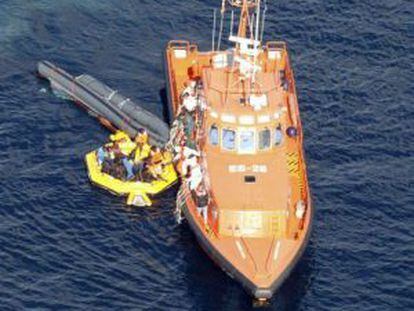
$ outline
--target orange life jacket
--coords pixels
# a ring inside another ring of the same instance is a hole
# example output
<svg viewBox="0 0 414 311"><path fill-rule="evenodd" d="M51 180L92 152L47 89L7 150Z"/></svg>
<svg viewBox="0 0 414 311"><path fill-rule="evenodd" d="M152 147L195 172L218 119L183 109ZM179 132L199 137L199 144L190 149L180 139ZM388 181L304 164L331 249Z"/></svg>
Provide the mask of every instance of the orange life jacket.
<svg viewBox="0 0 414 311"><path fill-rule="evenodd" d="M137 144L141 144L143 145L148 143L148 134L146 133L142 134L139 134L136 139L135 141Z"/></svg>
<svg viewBox="0 0 414 311"><path fill-rule="evenodd" d="M155 153L151 155L150 164L151 165L155 165L160 164L163 160L163 156L161 152L155 152Z"/></svg>

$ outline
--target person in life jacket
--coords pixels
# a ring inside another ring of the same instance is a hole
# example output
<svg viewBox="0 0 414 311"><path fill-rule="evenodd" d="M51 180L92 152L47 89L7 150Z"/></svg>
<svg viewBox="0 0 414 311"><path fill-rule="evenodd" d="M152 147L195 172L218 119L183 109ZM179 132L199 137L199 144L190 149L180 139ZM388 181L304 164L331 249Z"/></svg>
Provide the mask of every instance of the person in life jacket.
<svg viewBox="0 0 414 311"><path fill-rule="evenodd" d="M122 158L125 156L122 151L117 140L113 142L105 145L99 148L96 153L98 164L101 168L101 171L110 175L116 178L120 179L124 178L125 170L121 162Z"/></svg>
<svg viewBox="0 0 414 311"><path fill-rule="evenodd" d="M98 163L100 166L104 162L112 163L115 162L121 158L125 156L125 155L124 151L123 151L119 141L113 141L115 142L108 143L101 147L97 150L97 157Z"/></svg>
<svg viewBox="0 0 414 311"><path fill-rule="evenodd" d="M174 159L172 154L167 148L163 148L162 150L162 154L163 160L162 166L165 167L169 165L174 163Z"/></svg>
<svg viewBox="0 0 414 311"><path fill-rule="evenodd" d="M130 167L127 162L131 154L136 147L136 143L131 140L127 134L121 131L117 131L116 133L111 135L110 138L112 142L105 145L97 150L97 157L98 165L102 166L102 171L109 174L118 179L125 179L125 174L129 180L132 174Z"/></svg>
<svg viewBox="0 0 414 311"><path fill-rule="evenodd" d="M121 139L118 142L119 147L123 155L127 157L131 154L136 147L136 145L129 137L125 137Z"/></svg>
<svg viewBox="0 0 414 311"><path fill-rule="evenodd" d="M162 178L163 168L163 155L162 151L159 147L153 146L152 145L147 162L147 166L146 167L148 172L152 178L156 180L159 179L164 179Z"/></svg>
<svg viewBox="0 0 414 311"><path fill-rule="evenodd" d="M150 151L150 147L148 143L148 134L146 130L144 129L139 129L137 134L134 140L136 147L134 151L133 152L133 160L134 164L137 164L149 155Z"/></svg>
<svg viewBox="0 0 414 311"><path fill-rule="evenodd" d="M119 141L124 138L129 138L128 134L127 134L124 132L119 130L117 131L113 134L112 133L109 137L112 142Z"/></svg>
<svg viewBox="0 0 414 311"><path fill-rule="evenodd" d="M99 148L96 153L97 157L98 165L101 166L102 166L105 161L110 161L114 159L114 155L109 144L108 144Z"/></svg>
<svg viewBox="0 0 414 311"><path fill-rule="evenodd" d="M105 165L103 164L110 165L114 162L116 156L116 152L119 152L119 148L116 143L109 143L99 148L96 153L98 163L99 167Z"/></svg>
<svg viewBox="0 0 414 311"><path fill-rule="evenodd" d="M130 160L130 157L136 147L136 144L128 137L129 138L124 137L124 138L119 139L118 144L122 153L121 154L119 158L119 159L123 166L126 172L126 179L129 180L133 178L134 176L133 170L132 168L132 164Z"/></svg>
<svg viewBox="0 0 414 311"><path fill-rule="evenodd" d="M141 128L137 130L139 131L138 132L134 139L134 140L137 145L141 145L148 144L148 134L146 130L142 128Z"/></svg>
<svg viewBox="0 0 414 311"><path fill-rule="evenodd" d="M126 170L127 174L126 179L129 180L133 179L138 171L142 171L141 165L143 160L148 157L150 151L150 147L148 143L148 132L144 129L138 129L138 133L134 139L135 148L133 150L130 154L122 159L122 162Z"/></svg>

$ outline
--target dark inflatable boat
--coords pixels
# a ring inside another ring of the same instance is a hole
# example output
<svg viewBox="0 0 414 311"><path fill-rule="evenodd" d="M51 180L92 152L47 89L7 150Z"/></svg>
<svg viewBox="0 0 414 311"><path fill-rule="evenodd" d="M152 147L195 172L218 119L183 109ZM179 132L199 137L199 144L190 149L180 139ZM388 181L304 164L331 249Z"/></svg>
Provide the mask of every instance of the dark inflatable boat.
<svg viewBox="0 0 414 311"><path fill-rule="evenodd" d="M50 81L52 88L63 94L78 103L89 111L93 115L104 125L112 130L119 129L125 132L132 138L136 135L139 128L144 128L148 131L151 145L164 146L167 142L169 138L169 126L159 118L141 107L132 101L93 77L85 74L75 77L51 63L47 61L42 61L38 63L38 72L40 76Z"/></svg>

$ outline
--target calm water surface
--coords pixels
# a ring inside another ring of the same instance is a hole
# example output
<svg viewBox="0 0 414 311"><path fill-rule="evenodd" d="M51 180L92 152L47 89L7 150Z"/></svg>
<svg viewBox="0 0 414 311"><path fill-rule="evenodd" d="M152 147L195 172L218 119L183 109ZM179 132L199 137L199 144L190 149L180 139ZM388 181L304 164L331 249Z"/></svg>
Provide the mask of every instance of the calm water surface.
<svg viewBox="0 0 414 311"><path fill-rule="evenodd" d="M162 117L163 105L159 92L164 86L162 52L168 40L178 38L197 41L204 50L210 46L211 11L221 1L89 0L0 0L0 235L0 304L2 310L34 309L39 310L57 309L216 310L251 310L251 301L239 285L224 274L203 253L186 225L177 226L173 220L174 189L163 195L154 208L132 209L125 206L124 201L89 185L83 161L85 153L105 142L108 133L92 118L71 103L55 97L34 74L37 60L48 59L75 74L89 72ZM272 301L269 310L414 310L413 233L414 219L414 110L413 106L414 4L410 0L367 1L279 0L270 2L266 38L288 40L296 77L305 134L309 175L317 214L310 244L300 264Z"/></svg>

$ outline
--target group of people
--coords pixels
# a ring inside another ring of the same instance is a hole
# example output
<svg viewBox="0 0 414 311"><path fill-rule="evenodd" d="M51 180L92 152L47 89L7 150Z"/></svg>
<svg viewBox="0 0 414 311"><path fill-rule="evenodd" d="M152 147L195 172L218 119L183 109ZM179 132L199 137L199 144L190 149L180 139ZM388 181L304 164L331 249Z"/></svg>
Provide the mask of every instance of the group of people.
<svg viewBox="0 0 414 311"><path fill-rule="evenodd" d="M210 200L210 196L207 190L207 186L204 181L203 172L201 161L201 155L197 147L197 124L200 117L199 112L206 110L206 103L202 91L202 84L198 81L192 80L187 83L181 95L181 105L177 113L177 121L179 125L173 138L174 154L175 155L173 160L176 165L176 167L190 191L197 208L198 213L202 218L205 224L207 224L208 214L208 207Z"/></svg>
<svg viewBox="0 0 414 311"><path fill-rule="evenodd" d="M174 150L175 156L173 160L176 164L176 168L182 177L183 182L187 186L196 205L198 214L202 217L205 224L207 224L208 214L208 206L210 201L210 197L207 190L207 186L204 180L200 154L199 152L186 146L176 146Z"/></svg>
<svg viewBox="0 0 414 311"><path fill-rule="evenodd" d="M139 129L137 134L132 141L129 136L121 132L119 132L111 137L112 142L101 147L97 152L97 157L98 163L102 168L102 172L106 173L118 179L125 181L139 181L148 182L155 180L163 179L164 167L171 163L171 155L167 150L154 146L150 146L148 142L148 132L144 129Z"/></svg>
<svg viewBox="0 0 414 311"><path fill-rule="evenodd" d="M187 146L191 148L196 149L196 142L197 138L196 136L198 124L200 122L202 113L206 108L206 104L205 99L203 95L202 83L199 81L192 80L188 82L187 81L186 86L181 95L181 104L177 112L176 121L180 123L182 127L181 140L178 144Z"/></svg>
<svg viewBox="0 0 414 311"><path fill-rule="evenodd" d="M198 112L205 110L206 105L202 94L200 82L190 81L181 95L182 104L179 110L177 120L181 123L171 141L172 153L165 148L159 148L155 146L150 146L148 140L148 132L144 129L139 129L137 134L133 140L126 134L119 132L110 137L112 141L97 150L97 160L102 172L124 181L138 181L149 182L153 180L162 180L164 169L167 165L174 164L189 190L197 208L197 212L206 224L208 219L208 209L210 198L207 185L204 180L200 154L197 147L196 131Z"/></svg>

